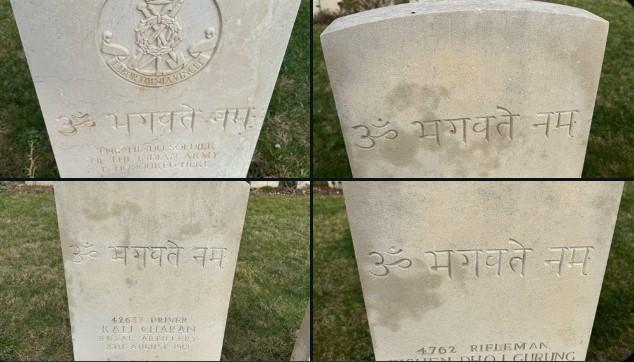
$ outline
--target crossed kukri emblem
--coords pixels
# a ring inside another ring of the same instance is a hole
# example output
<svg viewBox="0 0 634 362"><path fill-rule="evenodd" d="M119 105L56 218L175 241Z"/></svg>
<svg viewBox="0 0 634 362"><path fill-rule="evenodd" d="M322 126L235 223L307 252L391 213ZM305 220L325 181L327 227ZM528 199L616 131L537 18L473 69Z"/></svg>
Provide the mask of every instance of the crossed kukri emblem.
<svg viewBox="0 0 634 362"><path fill-rule="evenodd" d="M137 10L142 14L142 19L135 30L137 50L134 56L124 45L113 43L114 34L110 31L104 31L102 38L102 52L114 57L132 71L151 76L172 74L178 71L188 64L184 54L175 50L182 41L183 29L179 22L178 15L182 8L185 0L145 0L137 6ZM189 47L187 53L192 58L197 58L202 54L210 54L216 48L216 29L208 26L205 30L204 38Z"/></svg>

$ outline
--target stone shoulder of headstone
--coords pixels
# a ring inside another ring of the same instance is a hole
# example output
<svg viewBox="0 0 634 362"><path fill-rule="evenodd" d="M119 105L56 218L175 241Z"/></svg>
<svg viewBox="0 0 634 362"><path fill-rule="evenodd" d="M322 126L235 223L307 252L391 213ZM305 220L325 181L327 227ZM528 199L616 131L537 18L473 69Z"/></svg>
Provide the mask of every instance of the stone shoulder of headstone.
<svg viewBox="0 0 634 362"><path fill-rule="evenodd" d="M11 0L12 6L60 174L64 178L99 178L220 177L241 178L246 177L264 121L300 4L300 0L162 0L61 0L55 1Z"/></svg>
<svg viewBox="0 0 634 362"><path fill-rule="evenodd" d="M384 7L336 19L321 35L324 53L353 175L359 177L580 177L583 167L609 26L607 21L587 11L573 7L532 1L499 0L491 1L441 0Z"/></svg>

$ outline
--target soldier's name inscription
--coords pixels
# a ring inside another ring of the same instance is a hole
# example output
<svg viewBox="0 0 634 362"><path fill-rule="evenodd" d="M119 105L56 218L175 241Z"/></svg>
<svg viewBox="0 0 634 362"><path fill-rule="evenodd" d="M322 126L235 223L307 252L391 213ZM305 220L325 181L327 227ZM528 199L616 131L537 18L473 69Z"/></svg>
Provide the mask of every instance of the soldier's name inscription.
<svg viewBox="0 0 634 362"><path fill-rule="evenodd" d="M189 318L184 316L173 317L139 316L114 316L106 323L102 324L97 339L101 346L108 351L126 350L151 351L185 351L192 348L192 344L198 342L197 325L190 322Z"/></svg>

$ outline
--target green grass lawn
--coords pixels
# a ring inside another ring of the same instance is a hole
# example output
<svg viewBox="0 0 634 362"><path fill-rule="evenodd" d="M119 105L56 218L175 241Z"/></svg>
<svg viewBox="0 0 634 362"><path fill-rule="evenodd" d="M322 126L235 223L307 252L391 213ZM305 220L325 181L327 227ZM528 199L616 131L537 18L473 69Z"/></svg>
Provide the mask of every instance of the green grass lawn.
<svg viewBox="0 0 634 362"><path fill-rule="evenodd" d="M374 360L373 350L354 253L343 197L339 195L318 195L315 200L315 274L314 289L315 307L314 311L315 347L315 360ZM623 361L634 352L634 264L634 183L628 183L624 192L613 241L590 342L587 359L591 361Z"/></svg>
<svg viewBox="0 0 634 362"><path fill-rule="evenodd" d="M295 333L303 320L309 296L309 196L291 195L270 195L252 194L249 203L229 311L222 357L227 360L289 360L295 341ZM0 190L0 360L72 360L73 355L62 260L53 194L52 192L20 192Z"/></svg>
<svg viewBox="0 0 634 362"><path fill-rule="evenodd" d="M604 18L610 22L610 30L587 153L583 177L634 177L634 104L632 100L634 93L634 10L625 0L557 0L549 1L585 9ZM326 26L316 24L314 35L314 58L315 68L314 72L315 116L314 122L315 142L315 176L325 178L341 178L352 177L343 139L323 57L319 36Z"/></svg>
<svg viewBox="0 0 634 362"><path fill-rule="evenodd" d="M310 4L309 0L303 0L268 113L249 173L249 177L308 177L310 170L309 141L309 76ZM12 12L9 0L0 0L0 177L28 177L30 164L35 164L35 177L58 177L58 172L35 91Z"/></svg>

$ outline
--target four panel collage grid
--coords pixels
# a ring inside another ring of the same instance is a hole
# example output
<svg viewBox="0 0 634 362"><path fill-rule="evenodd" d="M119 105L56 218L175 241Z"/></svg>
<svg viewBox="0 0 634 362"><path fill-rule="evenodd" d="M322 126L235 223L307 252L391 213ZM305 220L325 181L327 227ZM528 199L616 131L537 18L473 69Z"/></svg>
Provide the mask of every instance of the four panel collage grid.
<svg viewBox="0 0 634 362"><path fill-rule="evenodd" d="M168 361L384 361L623 361L634 358L634 101L634 6L625 0L59 0L0 0L0 361L145 360Z"/></svg>

